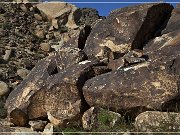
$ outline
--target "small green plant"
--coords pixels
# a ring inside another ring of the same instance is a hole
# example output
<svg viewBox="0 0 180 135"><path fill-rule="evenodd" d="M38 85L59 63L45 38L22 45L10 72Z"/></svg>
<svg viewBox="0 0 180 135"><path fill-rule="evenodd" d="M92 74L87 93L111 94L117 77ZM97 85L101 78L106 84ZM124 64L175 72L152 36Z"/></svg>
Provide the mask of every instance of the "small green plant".
<svg viewBox="0 0 180 135"><path fill-rule="evenodd" d="M109 114L108 114L106 110L103 110L103 112L102 110L98 116L98 122L101 124L106 125L113 120L113 117Z"/></svg>

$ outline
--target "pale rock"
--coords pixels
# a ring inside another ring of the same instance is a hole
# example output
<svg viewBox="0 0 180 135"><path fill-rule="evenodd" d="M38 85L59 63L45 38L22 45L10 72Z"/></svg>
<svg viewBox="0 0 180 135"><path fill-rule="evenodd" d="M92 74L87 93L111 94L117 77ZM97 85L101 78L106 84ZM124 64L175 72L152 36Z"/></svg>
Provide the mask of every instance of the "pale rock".
<svg viewBox="0 0 180 135"><path fill-rule="evenodd" d="M35 131L43 131L47 123L47 121L38 120L36 121L29 121L29 125L30 125L32 130Z"/></svg>
<svg viewBox="0 0 180 135"><path fill-rule="evenodd" d="M1 81L0 82L0 96L4 96L5 95L9 92L9 88L7 84L5 82Z"/></svg>
<svg viewBox="0 0 180 135"><path fill-rule="evenodd" d="M45 126L43 133L41 134L44 135L53 135L53 132L54 128L53 124L49 123Z"/></svg>
<svg viewBox="0 0 180 135"><path fill-rule="evenodd" d="M5 55L3 57L4 60L7 61L9 60L11 55L12 51L13 50L9 49L5 51Z"/></svg>
<svg viewBox="0 0 180 135"><path fill-rule="evenodd" d="M42 16L38 14L34 14L35 19L40 20L38 21L42 21L43 20Z"/></svg>
<svg viewBox="0 0 180 135"><path fill-rule="evenodd" d="M51 48L51 46L47 43L41 43L40 46L41 50L46 51L44 52L49 52Z"/></svg>
<svg viewBox="0 0 180 135"><path fill-rule="evenodd" d="M21 77L23 79L28 75L30 71L24 68L20 69L17 70L17 75Z"/></svg>

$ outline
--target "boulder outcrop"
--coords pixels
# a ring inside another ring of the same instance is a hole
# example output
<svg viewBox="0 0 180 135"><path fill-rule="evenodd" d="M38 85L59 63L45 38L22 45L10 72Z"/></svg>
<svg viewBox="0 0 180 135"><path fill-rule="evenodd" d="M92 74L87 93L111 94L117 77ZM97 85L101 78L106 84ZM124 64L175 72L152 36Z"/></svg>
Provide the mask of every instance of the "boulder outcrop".
<svg viewBox="0 0 180 135"><path fill-rule="evenodd" d="M179 126L180 128L179 121L180 115L179 113L167 112L150 111L148 111L143 113L142 113L137 116L136 118L135 125L138 132L170 132L179 132Z"/></svg>
<svg viewBox="0 0 180 135"><path fill-rule="evenodd" d="M105 18L99 16L96 10L83 8L78 8L70 4L64 3L41 3L37 4L25 3L20 3L16 8L17 13L4 10L0 8L3 15L1 20L10 18L12 20L4 26L0 36L5 37L7 33L10 38L11 43L7 39L7 46L0 47L0 51L3 55L0 57L3 67L0 71L3 72L2 78L4 88L1 93L4 99L9 94L5 105L8 117L15 126L28 126L35 131L50 131L52 135L54 129L60 131L64 128L79 126L89 131L102 129L106 131L113 131L118 127L122 128L115 131L130 131L128 130L123 130L123 126L116 125L123 116L127 127L129 118L136 118L135 127L139 131L152 131L149 126L156 127L153 122L157 123L159 120L165 118L161 115L166 114L165 120L170 121L168 114L161 111L172 111L173 116L179 119L178 112L180 108L180 97L179 93L180 75L180 43L179 14L179 5L174 10L172 5L165 3L144 4L122 8L113 11ZM28 41L35 44L28 44L24 46L27 52L23 52L23 44L19 49L15 42L16 40L19 44L20 38L22 43ZM11 75L7 74L6 69L10 69L10 64L12 67ZM11 38L13 35L12 28L19 38ZM14 91L8 84L14 84ZM28 55L24 62L23 58L26 53ZM42 59L37 64L40 54ZM152 124L147 124L147 120L152 121ZM114 119L106 119L107 115ZM33 65L31 58L35 59ZM3 42L8 38L2 38ZM103 122L106 124L102 128ZM22 21L17 18L20 16ZM10 79L6 80L7 75ZM22 36L28 34L28 37ZM38 58L35 58L37 52ZM19 63L16 60L23 61ZM20 25L20 21L24 24ZM135 130L132 127L131 131ZM3 36L4 30L6 32Z"/></svg>
<svg viewBox="0 0 180 135"><path fill-rule="evenodd" d="M118 53L122 55L128 52L129 50L134 49L142 49L145 42L154 37L154 36L157 31L165 21L169 15L170 15L173 8L171 5L162 3L160 4L145 4L119 9L112 11L110 14L106 19L101 21L94 26L94 28L88 38L84 49L85 53L89 56L93 56L97 57L104 58L104 53L106 53L104 48L106 47L110 48L111 52Z"/></svg>

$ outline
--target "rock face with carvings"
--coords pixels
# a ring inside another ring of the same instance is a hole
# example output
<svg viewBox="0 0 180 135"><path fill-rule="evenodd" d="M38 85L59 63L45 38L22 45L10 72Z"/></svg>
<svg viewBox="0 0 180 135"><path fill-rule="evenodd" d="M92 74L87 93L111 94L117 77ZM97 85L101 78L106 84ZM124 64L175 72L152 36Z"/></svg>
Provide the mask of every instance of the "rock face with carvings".
<svg viewBox="0 0 180 135"><path fill-rule="evenodd" d="M116 70L110 73L104 74L92 79L88 80L85 84L83 88L84 95L86 100L90 106L101 106L118 110L134 116L146 110L166 110L176 111L177 107L179 108L179 73L180 73L178 69L179 63L179 49L180 39L179 41L180 32L178 28L176 28L176 31L172 31L162 35L153 39L147 43L141 46L143 49L143 55L140 57L146 60L139 63L129 64L129 66L126 65L125 67L121 66ZM173 28L169 23L164 30ZM174 22L174 14L173 14L169 21L170 22ZM173 13L178 10L179 9L174 9Z"/></svg>
<svg viewBox="0 0 180 135"><path fill-rule="evenodd" d="M114 119L108 120L108 126L113 127L120 117L131 118L136 118L136 129L142 127L141 119L147 117L153 121L153 117L160 114L156 113L151 116L144 114L139 114L148 111L176 111L180 108L179 104L180 60L180 46L179 7L174 9L171 5L166 3L144 4L118 9L111 12L107 18L100 18L93 9L91 15L88 9L79 9L70 4L61 3L53 4L42 3L35 6L40 12L42 18L35 16L39 19L46 19L50 20L53 27L49 27L49 32L54 31L53 35L48 34L48 38L59 37L58 29L62 26L69 29L68 33L62 32L66 43L59 43L59 49L58 47L47 57L39 61L26 77L23 76L24 80L10 93L6 101L6 105L8 116L14 125L25 126L31 123L32 129L41 132L46 125L44 131L49 130L53 132L54 127L68 127L74 124L81 125L85 130L102 129L98 119L99 115L103 119L107 114L99 114L99 108L108 109L108 113L115 115ZM49 122L44 124L37 129L33 128L31 121L35 122L37 120L44 120ZM41 49L50 52L53 47L46 44L40 44ZM83 22L84 22L84 27L75 28ZM42 31L46 27L38 27ZM38 35L47 38L42 33ZM92 15L95 19L89 19ZM89 17L85 18L88 13ZM50 6L51 4L51 8L46 8ZM87 23L93 21L92 23Z"/></svg>
<svg viewBox="0 0 180 135"><path fill-rule="evenodd" d="M46 117L55 125L62 125L75 118L78 119L81 114L88 106L85 101L82 95L82 88L86 80L95 76L99 73L108 72L109 70L103 68L103 65L97 60L85 60L86 58L83 52L77 48L76 49L70 48L66 48L59 51L59 53L48 57L40 61L37 65L31 72L25 80L14 90L10 94L6 102L6 105L9 113L18 108L27 113L29 118L30 119L34 119ZM98 66L100 71L96 73L94 67ZM12 120L14 118L11 116ZM102 65L102 69L101 70L101 65Z"/></svg>
<svg viewBox="0 0 180 135"><path fill-rule="evenodd" d="M106 48L109 48L111 52L115 53L115 58L122 56L130 50L133 49L142 49L142 45L148 40L154 37L154 36L157 31L162 25L170 14L173 8L173 7L168 4L144 4L135 6L131 7L128 7L111 11L110 15L104 20L103 20L96 24L90 35L87 40L86 45L84 49L87 55L89 56L93 56L103 58L108 58L108 56L105 56L107 52Z"/></svg>

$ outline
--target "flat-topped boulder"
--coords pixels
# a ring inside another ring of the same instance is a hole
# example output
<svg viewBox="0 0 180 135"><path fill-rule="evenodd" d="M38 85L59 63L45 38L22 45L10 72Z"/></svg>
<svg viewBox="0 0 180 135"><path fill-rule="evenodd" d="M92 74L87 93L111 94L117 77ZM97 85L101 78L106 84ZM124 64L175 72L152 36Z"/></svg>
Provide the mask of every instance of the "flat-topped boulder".
<svg viewBox="0 0 180 135"><path fill-rule="evenodd" d="M44 13L46 17L50 20L52 20L52 24L55 25L53 26L63 24L70 28L76 28L77 26L75 22L74 13L78 8L75 6L71 4L65 3L61 3L55 2L53 3L41 3L36 5L39 10L43 13ZM57 22L56 23L56 24L53 23Z"/></svg>

